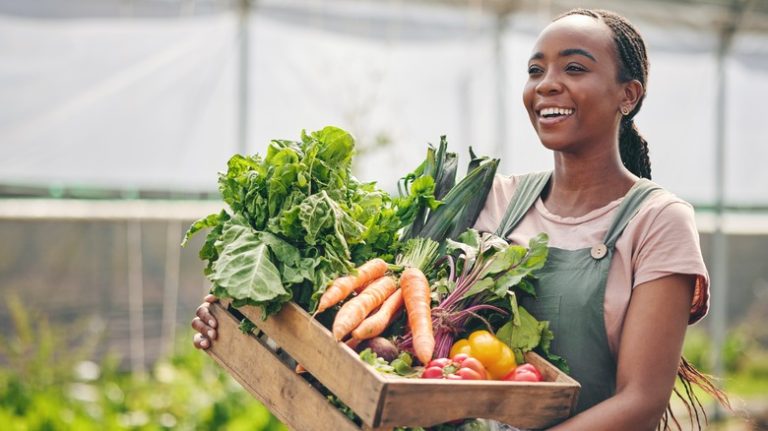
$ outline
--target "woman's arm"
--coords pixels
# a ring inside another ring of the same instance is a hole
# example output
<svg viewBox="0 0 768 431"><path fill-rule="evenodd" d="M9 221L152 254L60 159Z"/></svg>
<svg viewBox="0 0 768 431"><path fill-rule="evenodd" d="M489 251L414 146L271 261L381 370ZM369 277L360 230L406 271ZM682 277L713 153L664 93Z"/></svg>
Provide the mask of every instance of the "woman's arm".
<svg viewBox="0 0 768 431"><path fill-rule="evenodd" d="M618 356L617 381L617 390L614 396L560 424L551 430L655 430L669 402L681 356L683 341L688 322L696 276L676 274L636 286L631 297L623 328Z"/></svg>

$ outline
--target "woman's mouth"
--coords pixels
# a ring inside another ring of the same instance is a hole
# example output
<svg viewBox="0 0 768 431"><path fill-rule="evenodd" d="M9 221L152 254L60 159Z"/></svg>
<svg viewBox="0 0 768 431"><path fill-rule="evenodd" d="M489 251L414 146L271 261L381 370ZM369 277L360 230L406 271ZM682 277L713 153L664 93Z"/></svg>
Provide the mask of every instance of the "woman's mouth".
<svg viewBox="0 0 768 431"><path fill-rule="evenodd" d="M540 125L552 125L557 124L565 120L574 114L575 109L569 108L551 107L547 107L549 108L544 108L538 111L537 115Z"/></svg>

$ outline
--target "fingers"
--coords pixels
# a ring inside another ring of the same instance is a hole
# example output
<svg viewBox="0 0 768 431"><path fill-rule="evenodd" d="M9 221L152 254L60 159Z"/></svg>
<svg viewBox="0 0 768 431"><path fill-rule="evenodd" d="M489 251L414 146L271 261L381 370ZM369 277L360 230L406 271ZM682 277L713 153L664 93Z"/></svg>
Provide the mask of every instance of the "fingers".
<svg viewBox="0 0 768 431"><path fill-rule="evenodd" d="M213 303L217 301L219 299L212 294L209 294L204 297L204 301L208 303Z"/></svg>
<svg viewBox="0 0 768 431"><path fill-rule="evenodd" d="M196 316L213 329L217 327L217 322L215 318L211 312L209 308L210 304L209 302L205 302L199 306L196 311Z"/></svg>
<svg viewBox="0 0 768 431"><path fill-rule="evenodd" d="M217 337L216 331L211 327L207 325L198 316L192 320L191 326L199 333L211 341L216 339Z"/></svg>
<svg viewBox="0 0 768 431"><path fill-rule="evenodd" d="M193 338L193 344L195 348L204 350L211 346L209 340L199 333L196 333Z"/></svg>

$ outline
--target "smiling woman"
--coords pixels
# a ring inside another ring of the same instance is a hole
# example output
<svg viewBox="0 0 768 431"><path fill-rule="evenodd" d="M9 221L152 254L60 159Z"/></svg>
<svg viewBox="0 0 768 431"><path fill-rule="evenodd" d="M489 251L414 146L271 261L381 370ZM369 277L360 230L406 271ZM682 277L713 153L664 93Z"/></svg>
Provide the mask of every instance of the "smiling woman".
<svg viewBox="0 0 768 431"><path fill-rule="evenodd" d="M547 321L555 336L549 348L568 362L571 376L582 384L575 415L551 429L556 430L649 430L680 425L669 407L676 377L680 377L690 415L700 428L701 406L691 390L694 383L728 406L727 398L680 356L687 325L698 321L708 312L709 276L703 260L691 205L650 181L651 173L647 142L639 135L633 120L645 99L649 62L642 37L626 19L609 11L576 9L557 18L541 32L528 63L529 78L523 90L523 101L540 142L554 154L553 171L515 176L498 176L474 227L479 231L494 232L516 244L526 244L543 231L550 237L547 262L537 273L536 297L519 297L519 302L538 320ZM198 331L195 342L198 347L208 347L215 337L215 322L204 304L193 324Z"/></svg>
<svg viewBox="0 0 768 431"><path fill-rule="evenodd" d="M560 16L541 32L528 63L529 78L524 88L523 101L540 142L554 153L554 171L537 174L499 178L476 225L480 230L494 230L517 244L544 230L550 237L550 259L539 277L538 298L522 298L521 303L539 320L548 320L556 336L551 348L568 360L572 376L582 384L576 415L553 429L668 429L671 421L680 427L669 405L676 374L685 388L686 397L681 396L692 417L699 418L700 404L690 388L693 382L727 405L727 398L680 356L686 325L700 320L708 309L708 282L690 205L650 181L651 173L647 142L640 136L632 120L645 99L649 64L643 38L626 19L609 11L577 9Z"/></svg>

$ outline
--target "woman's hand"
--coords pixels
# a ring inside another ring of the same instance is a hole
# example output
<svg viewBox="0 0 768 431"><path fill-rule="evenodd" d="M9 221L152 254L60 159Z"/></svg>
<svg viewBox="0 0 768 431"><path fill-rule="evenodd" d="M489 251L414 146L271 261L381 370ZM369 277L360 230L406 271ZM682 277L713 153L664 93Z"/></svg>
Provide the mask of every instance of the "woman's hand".
<svg viewBox="0 0 768 431"><path fill-rule="evenodd" d="M213 295L209 294L205 296L204 301L196 310L196 317L192 320L191 325L198 333L195 334L193 338L193 343L196 349L206 349L210 347L213 341L217 336L215 328L217 327L217 322L214 316L210 312L209 305L217 301L217 298Z"/></svg>

